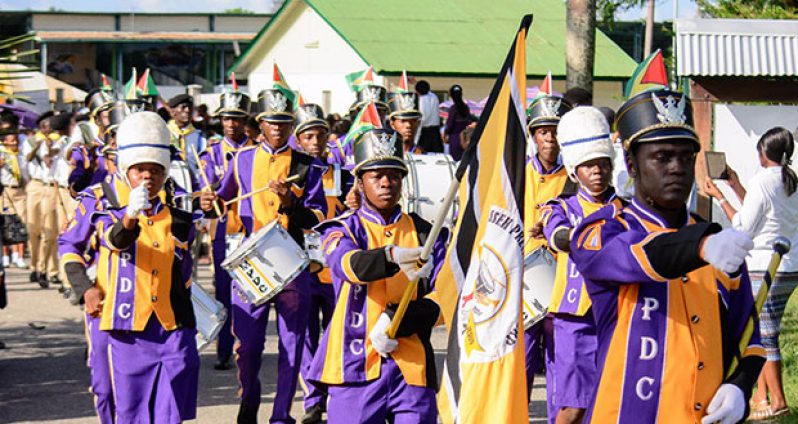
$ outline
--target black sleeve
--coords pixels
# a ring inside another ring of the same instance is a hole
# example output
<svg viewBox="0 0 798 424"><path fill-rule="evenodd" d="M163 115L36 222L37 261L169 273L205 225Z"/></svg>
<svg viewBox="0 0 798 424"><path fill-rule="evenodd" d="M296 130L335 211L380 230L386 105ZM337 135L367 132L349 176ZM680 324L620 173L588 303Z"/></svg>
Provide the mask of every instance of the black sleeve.
<svg viewBox="0 0 798 424"><path fill-rule="evenodd" d="M431 299L421 299L409 302L406 312L402 319L396 333L396 337L407 337L417 333L421 336L428 337L432 329L438 320L440 313L440 306ZM392 320L396 312L397 305L391 305L386 308L385 312Z"/></svg>
<svg viewBox="0 0 798 424"><path fill-rule="evenodd" d="M702 222L686 226L674 232L659 235L644 246L644 250L654 271L663 277L670 279L684 275L707 264L700 256L700 246L702 241L706 236L720 232L722 229L720 225L715 223Z"/></svg>
<svg viewBox="0 0 798 424"><path fill-rule="evenodd" d="M350 259L350 265L353 271L359 280L368 282L375 281L391 277L398 273L400 269L398 265L387 260L384 248L365 250L354 253Z"/></svg>
<svg viewBox="0 0 798 424"><path fill-rule="evenodd" d="M752 393L752 389L756 381L765 362L765 358L760 356L749 356L741 359L736 370L725 382L736 386L742 390L745 399L750 399ZM747 402L744 417L747 417L750 411L750 406Z"/></svg>
<svg viewBox="0 0 798 424"><path fill-rule="evenodd" d="M68 280L78 298L82 298L85 291L94 285L87 275L86 272L86 268L84 264L77 262L70 262L65 265L64 270Z"/></svg>
<svg viewBox="0 0 798 424"><path fill-rule="evenodd" d="M138 225L131 230L124 229L123 220L119 219L112 227L109 234L109 240L113 245L115 247L121 250L124 250L130 247L135 242L139 235L140 229Z"/></svg>
<svg viewBox="0 0 798 424"><path fill-rule="evenodd" d="M566 228L562 228L555 232L553 239L554 244L556 249L561 252L569 252L571 240L570 239L570 230Z"/></svg>
<svg viewBox="0 0 798 424"><path fill-rule="evenodd" d="M293 200L292 205L288 207L280 206L277 213L287 215L291 224L303 229L311 229L319 224L318 216L312 211L304 206L300 198L294 197Z"/></svg>

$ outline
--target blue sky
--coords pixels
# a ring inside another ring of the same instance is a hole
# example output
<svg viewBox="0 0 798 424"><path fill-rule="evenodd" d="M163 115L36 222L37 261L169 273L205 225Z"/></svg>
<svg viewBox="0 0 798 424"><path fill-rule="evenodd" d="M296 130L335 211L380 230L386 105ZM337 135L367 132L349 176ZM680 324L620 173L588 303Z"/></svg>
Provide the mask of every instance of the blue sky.
<svg viewBox="0 0 798 424"><path fill-rule="evenodd" d="M46 10L53 7L67 11L104 11L127 12L220 12L227 9L239 7L261 13L268 13L274 11L276 0L120 0L116 1L100 0L73 0L69 1L47 0L0 0L0 10ZM672 8L673 0L656 0L656 20L669 20L673 17ZM679 0L679 17L689 17L695 14L696 6L693 0ZM645 19L645 9L634 9L618 15L617 20L630 20Z"/></svg>

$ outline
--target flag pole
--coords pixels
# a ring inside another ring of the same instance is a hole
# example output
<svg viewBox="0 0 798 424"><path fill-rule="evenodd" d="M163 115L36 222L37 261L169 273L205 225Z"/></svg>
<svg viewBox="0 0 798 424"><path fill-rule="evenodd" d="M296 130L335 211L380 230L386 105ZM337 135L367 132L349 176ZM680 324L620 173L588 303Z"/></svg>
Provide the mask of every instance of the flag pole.
<svg viewBox="0 0 798 424"><path fill-rule="evenodd" d="M443 227L443 222L448 214L458 192L460 184L460 179L455 178L451 183L433 224L432 228L423 247L419 260L419 265L423 265L428 261L435 243ZM414 278L406 287L396 311L386 332L389 338L395 338L396 333L413 295L417 290L418 278Z"/></svg>

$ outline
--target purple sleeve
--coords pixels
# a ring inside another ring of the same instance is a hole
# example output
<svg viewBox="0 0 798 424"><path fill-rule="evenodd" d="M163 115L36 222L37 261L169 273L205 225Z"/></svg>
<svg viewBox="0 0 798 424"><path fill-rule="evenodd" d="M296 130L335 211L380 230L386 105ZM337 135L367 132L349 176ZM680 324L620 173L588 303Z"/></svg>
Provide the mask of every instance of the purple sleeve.
<svg viewBox="0 0 798 424"><path fill-rule="evenodd" d="M302 202L304 207L313 211L317 214L320 223L325 219L327 212L327 203L324 191L322 176L323 178L324 168L315 164L310 167L306 180L306 185L303 196Z"/></svg>
<svg viewBox="0 0 798 424"><path fill-rule="evenodd" d="M541 209L541 219L543 222L543 232L549 247L555 246L555 244L551 237L561 228L571 229L572 225L568 217L565 204L561 199L553 199L546 203Z"/></svg>
<svg viewBox="0 0 798 424"><path fill-rule="evenodd" d="M216 175L215 170L216 165L215 160L213 153L214 146L210 145L207 149L202 151L199 156L202 169L208 181L212 186L218 182L218 179ZM205 180L201 179L203 180L198 182L202 185L200 187L205 187Z"/></svg>
<svg viewBox="0 0 798 424"><path fill-rule="evenodd" d="M68 185L71 187L77 182L85 179L90 169L90 160L84 152L85 150L76 146L70 153L69 159L68 161L71 168L71 171L68 177Z"/></svg>
<svg viewBox="0 0 798 424"><path fill-rule="evenodd" d="M434 289L438 274L444 264L446 253L446 242L449 238L449 230L443 227L433 247L432 253L430 258L433 262L433 270L430 276L431 286Z"/></svg>
<svg viewBox="0 0 798 424"><path fill-rule="evenodd" d="M604 208L589 216L575 231L572 238L570 256L585 279L598 283L620 284L662 283L668 281L653 269L644 249L645 245L664 233L650 233L628 229L612 215L613 208Z"/></svg>
<svg viewBox="0 0 798 424"><path fill-rule="evenodd" d="M238 183L236 175L238 171L239 154L236 154L226 173L223 176L219 184L217 191L217 195L224 200L229 200L235 197L239 190Z"/></svg>
<svg viewBox="0 0 798 424"><path fill-rule="evenodd" d="M95 208L96 200L92 197L83 195L75 211L75 215L68 225L66 229L58 238L58 255L62 264L73 262L85 263L83 256L95 231L95 227L92 221L92 214Z"/></svg>

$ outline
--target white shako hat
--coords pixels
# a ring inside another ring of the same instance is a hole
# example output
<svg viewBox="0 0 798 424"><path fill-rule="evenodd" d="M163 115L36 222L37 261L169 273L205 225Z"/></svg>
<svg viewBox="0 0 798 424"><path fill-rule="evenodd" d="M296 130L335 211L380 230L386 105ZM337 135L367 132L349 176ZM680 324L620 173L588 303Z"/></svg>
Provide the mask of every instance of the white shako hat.
<svg viewBox="0 0 798 424"><path fill-rule="evenodd" d="M157 113L146 111L140 111L132 114L125 118L119 126L117 132L117 139L118 161L119 167L125 175L129 167L141 163L153 163L161 165L168 171L170 167L170 144L171 134L166 124Z"/></svg>
<svg viewBox="0 0 798 424"><path fill-rule="evenodd" d="M557 126L557 139L560 146L563 163L569 176L574 182L578 182L576 178L576 170L577 166L591 160L599 158L608 158L612 162L615 153L610 136L610 127L605 117L598 108L588 106L581 106L573 109L562 116Z"/></svg>

